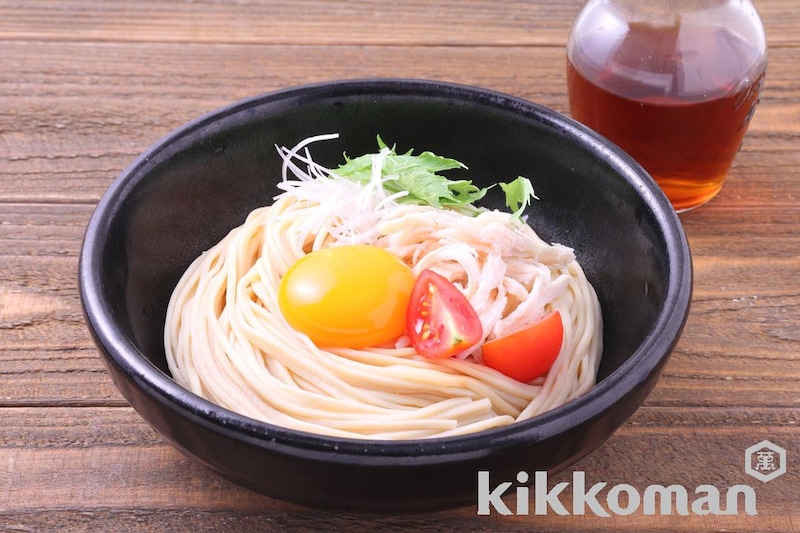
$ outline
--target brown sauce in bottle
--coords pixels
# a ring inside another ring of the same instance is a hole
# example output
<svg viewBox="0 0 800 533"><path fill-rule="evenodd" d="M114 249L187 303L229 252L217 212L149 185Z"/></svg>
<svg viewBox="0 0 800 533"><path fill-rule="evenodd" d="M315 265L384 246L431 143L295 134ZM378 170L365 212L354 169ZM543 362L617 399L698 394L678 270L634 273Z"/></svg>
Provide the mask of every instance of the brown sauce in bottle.
<svg viewBox="0 0 800 533"><path fill-rule="evenodd" d="M686 210L704 203L717 194L739 148L756 105L764 78L764 69L751 73L756 53L743 41L724 29L692 30L693 43L677 42L688 38L680 32L680 24L660 27L631 23L628 31L607 61L600 61L591 54L603 48L603 43L585 41L567 60L567 71L571 114L574 118L612 140L641 164L658 182L677 210ZM681 52L687 49L703 50L702 54Z"/></svg>

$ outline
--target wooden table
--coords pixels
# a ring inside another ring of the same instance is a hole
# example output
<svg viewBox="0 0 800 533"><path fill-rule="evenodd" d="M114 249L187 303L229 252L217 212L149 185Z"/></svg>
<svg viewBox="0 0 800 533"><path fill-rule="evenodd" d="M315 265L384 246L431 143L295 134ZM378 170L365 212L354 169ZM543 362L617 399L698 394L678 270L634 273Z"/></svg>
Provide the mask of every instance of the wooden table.
<svg viewBox="0 0 800 533"><path fill-rule="evenodd" d="M413 516L361 516L316 510L276 501L238 488L190 462L162 440L123 401L110 380L83 325L75 274L83 232L96 201L115 177L142 149L187 120L234 100L273 89L328 79L386 76L430 78L477 85L517 95L566 112L564 44L581 1L411 0L397 3L367 0L222 2L43 0L28 2L0 1L0 531L245 531L326 530L493 531L800 531L800 144L800 21L795 0L762 0L757 2L770 39L770 66L762 101L724 190L711 204L681 216L693 251L696 280L691 314L684 334L657 388L638 412L601 448L549 482L571 481L574 470L585 472L587 483L629 484L640 491L653 484L681 484L690 490L708 483L723 492L731 485L748 484L757 493L757 515L725 516L648 516L640 509L632 515L600 518L588 511L584 516L478 516L475 507ZM744 473L745 450L765 440L786 450L786 473L766 483Z"/></svg>

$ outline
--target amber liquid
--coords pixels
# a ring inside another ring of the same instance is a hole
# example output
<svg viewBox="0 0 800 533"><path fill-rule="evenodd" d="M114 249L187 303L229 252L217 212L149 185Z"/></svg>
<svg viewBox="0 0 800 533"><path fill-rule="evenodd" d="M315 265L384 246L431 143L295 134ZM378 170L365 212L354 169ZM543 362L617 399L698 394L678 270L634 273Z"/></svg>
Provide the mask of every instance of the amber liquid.
<svg viewBox="0 0 800 533"><path fill-rule="evenodd" d="M714 72L699 73L692 88L685 75L681 80L681 58L669 52L677 36L677 28L657 29L645 27L632 28L630 37L630 52L627 58L623 43L616 53L615 62L598 69L595 65L579 63L580 54L573 54L576 64L567 59L567 71L570 109L573 117L616 143L643 166L654 177L678 212L693 208L708 201L719 192L746 133L748 123L755 109L763 79L763 71L749 77L743 72L740 81L713 86ZM729 39L718 31L708 36L717 46L709 46L712 64L726 72L728 78L737 69L744 70L746 50L740 50L743 44L734 42L731 46L718 46ZM661 63L648 71L635 71L630 67L641 55L641 48L654 39L665 49L653 54ZM699 88L697 79L706 85ZM678 75L666 74L676 70Z"/></svg>

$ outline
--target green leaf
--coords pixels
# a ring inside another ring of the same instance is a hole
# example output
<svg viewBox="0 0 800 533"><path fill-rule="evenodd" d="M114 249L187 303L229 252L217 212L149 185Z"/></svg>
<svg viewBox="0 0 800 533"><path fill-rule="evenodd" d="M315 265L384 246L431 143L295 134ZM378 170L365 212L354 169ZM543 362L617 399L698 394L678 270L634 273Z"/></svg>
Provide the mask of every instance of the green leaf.
<svg viewBox="0 0 800 533"><path fill-rule="evenodd" d="M475 213L478 209L472 204L485 196L489 188L479 188L468 180L452 180L439 174L445 170L468 169L464 164L454 159L443 157L427 151L414 155L412 149L403 154L397 154L394 147L389 148L378 135L377 139L379 150L389 150L382 169L382 181L384 189L390 194L401 192L408 192L405 196L398 198L398 202L452 209L464 212ZM373 158L378 154L369 154L351 159L345 153L345 163L334 170L335 174L357 183L366 184L371 181ZM500 183L506 195L506 204L515 211L515 216L519 216L534 195L532 186L527 179L520 177L508 184Z"/></svg>
<svg viewBox="0 0 800 533"><path fill-rule="evenodd" d="M371 171L373 154L369 154L358 157L354 159L350 159L345 155L346 162L335 170L335 173L354 182L365 184L369 182L371 178Z"/></svg>
<svg viewBox="0 0 800 533"><path fill-rule="evenodd" d="M506 196L506 206L511 209L515 218L519 218L522 214L527 206L531 203L532 199L538 199L534 192L532 184L526 177L518 176L515 180L509 183L499 183Z"/></svg>

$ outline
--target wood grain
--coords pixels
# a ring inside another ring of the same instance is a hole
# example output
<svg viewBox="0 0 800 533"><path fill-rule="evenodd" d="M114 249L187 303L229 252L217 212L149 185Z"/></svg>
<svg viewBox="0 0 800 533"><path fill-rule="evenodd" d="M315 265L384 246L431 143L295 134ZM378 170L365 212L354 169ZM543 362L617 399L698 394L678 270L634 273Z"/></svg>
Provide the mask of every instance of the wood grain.
<svg viewBox="0 0 800 533"><path fill-rule="evenodd" d="M567 113L563 51L569 28L583 1L342 1L153 1L45 0L26 2L0 0L0 531L317 531L334 529L396 531L717 531L800 532L800 318L800 63L800 23L794 0L758 0L770 47L770 66L760 105L722 193L708 205L680 216L693 253L695 284L690 319L658 385L632 419L594 453L551 479L551 486L582 470L590 480L631 484L640 489L649 484L751 484L758 494L758 516L592 516L478 516L474 507L420 515L362 515L320 511L273 500L231 485L179 454L129 409L111 382L86 329L81 312L76 276L83 232L96 202L114 178L145 148L186 121L237 99L298 84L361 77L415 77L477 85L533 100ZM788 474L765 484L743 474L743 450L766 438L788 449Z"/></svg>
<svg viewBox="0 0 800 533"><path fill-rule="evenodd" d="M8 38L28 40L49 40L241 43L288 44L341 44L465 45L551 44L565 42L569 24L580 8L581 1L545 2L505 1L500 4L449 0L432 3L417 0L387 3L370 0L239 2L225 2L213 1L164 3L155 1L118 2L39 2L35 7L7 6L0 10L4 33Z"/></svg>
<svg viewBox="0 0 800 533"><path fill-rule="evenodd" d="M149 145L183 123L234 100L293 85L353 77L392 76L437 79L482 86L531 100L567 113L563 50L554 48L500 47L268 47L245 45L199 45L102 43L90 46L85 43L5 43L0 62L0 155L5 163L0 168L0 202L95 202L114 177ZM784 88L792 85L796 54L791 48L772 51L769 81L725 193L740 206L769 202L796 205L800 187L794 181L774 179L776 173L791 174L800 160L796 148L800 133L800 106ZM747 183L736 179L743 162L748 170ZM29 68L30 58L36 58L38 69ZM77 65L69 62L74 56L82 59Z"/></svg>
<svg viewBox="0 0 800 533"><path fill-rule="evenodd" d="M476 508L466 507L453 511L402 516L349 515L317 511L273 500L237 487L207 472L169 447L128 408L23 408L0 410L0 422L7 430L0 441L0 458L7 467L0 474L0 525L16 524L38 530L38 525L81 527L135 527L141 531L170 530L197 527L208 531L206 522L251 525L245 530L262 531L261 527L312 529L345 527L362 522L381 530L408 530L453 531L458 530L479 531L491 526L510 531L545 531L525 517L477 516ZM784 410L744 409L720 409L715 414L703 409L685 410L679 415L670 409L641 409L628 424L596 452L567 471L549 477L549 486L572 479L573 471L585 472L589 483L604 481L610 485L629 482L632 474L642 472L640 491L648 484L681 484L692 488L707 483L724 487L735 483L754 484L741 471L745 448L753 444L737 429L743 424L758 425L757 433L786 446L789 454L800 453L800 445L795 438L798 410L788 419ZM769 517L663 517L659 526L677 531L710 531L725 525L745 529L754 526L760 531L790 531L792 517L780 513L795 502L791 488L800 482L800 473L793 472L773 482L755 485L758 514ZM598 524L592 516L547 516L547 523L572 532L599 525L601 531L651 531L653 521L643 516L611 517ZM690 462L705 466L681 477L669 469L653 469L650 453L630 454L646 439L651 453L667 464ZM571 488L560 498L571 510ZM514 510L513 497L506 502ZM57 474L59 483L49 482Z"/></svg>
<svg viewBox="0 0 800 533"><path fill-rule="evenodd" d="M500 2L481 2L404 0L390 3L373 0L326 0L226 2L222 0L182 2L134 1L114 2L70 0L64 1L49 0L29 3L4 2L0 7L0 30L5 38L23 40L242 43L323 45L367 44L415 46L444 44L452 46L564 45L572 22L584 0L568 0L556 2L528 2L521 0L504 0ZM797 13L794 0L773 0L756 4L767 29L771 45L797 46L799 41L791 19Z"/></svg>

